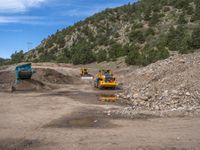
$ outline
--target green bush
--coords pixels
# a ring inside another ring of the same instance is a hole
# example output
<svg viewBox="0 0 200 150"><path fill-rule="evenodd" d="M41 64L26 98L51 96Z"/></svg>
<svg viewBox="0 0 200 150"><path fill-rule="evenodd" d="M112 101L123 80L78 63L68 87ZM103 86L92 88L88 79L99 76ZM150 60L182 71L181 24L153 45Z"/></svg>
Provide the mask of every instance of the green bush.
<svg viewBox="0 0 200 150"><path fill-rule="evenodd" d="M72 56L72 63L75 65L82 64L86 64L91 63L95 61L95 56L93 52L89 50L84 50L78 49L80 50L76 50Z"/></svg>
<svg viewBox="0 0 200 150"><path fill-rule="evenodd" d="M144 58L142 54L140 53L138 49L133 49L133 50L129 52L125 60L125 62L129 65L140 65L144 63Z"/></svg>
<svg viewBox="0 0 200 150"><path fill-rule="evenodd" d="M59 54L56 58L56 62L61 63L70 63L71 61L71 52L66 48L61 51L63 52Z"/></svg>
<svg viewBox="0 0 200 150"><path fill-rule="evenodd" d="M24 54L23 50L18 51L20 52L14 51L16 52L12 54L11 57L11 62L14 63L19 63L23 61L24 59Z"/></svg>
<svg viewBox="0 0 200 150"><path fill-rule="evenodd" d="M143 64L144 58L144 57L141 53L139 48L134 45L132 45L128 47L127 45L128 53L126 57L125 62L129 65L139 65Z"/></svg>
<svg viewBox="0 0 200 150"><path fill-rule="evenodd" d="M130 65L141 65L145 66L149 64L153 63L159 60L165 59L169 57L169 52L165 47L161 46L161 43L160 45L156 47L158 48L152 48L149 46L148 45L144 47L144 48L140 50L140 49L136 47L132 47L132 49L128 54L126 58L125 62Z"/></svg>
<svg viewBox="0 0 200 150"><path fill-rule="evenodd" d="M155 35L155 32L153 28L148 28L145 33L145 35L146 37Z"/></svg>
<svg viewBox="0 0 200 150"><path fill-rule="evenodd" d="M49 52L45 52L41 55L40 56L38 61L41 62L55 62L56 58L56 57L53 53Z"/></svg>
<svg viewBox="0 0 200 150"><path fill-rule="evenodd" d="M186 32L184 27L181 25L179 25L176 29L173 27L170 28L167 38L167 44L168 48L172 51L178 51L184 47L182 46L188 44L184 42L186 42L185 38L186 40L187 34L184 32Z"/></svg>
<svg viewBox="0 0 200 150"><path fill-rule="evenodd" d="M185 17L185 13L181 13L181 15L180 15L178 20L178 24L186 24L187 22L187 21Z"/></svg>
<svg viewBox="0 0 200 150"><path fill-rule="evenodd" d="M117 58L123 56L127 55L126 54L126 52L123 47L123 46L117 43L115 43L111 45L108 51L109 57L110 60L115 61L116 59Z"/></svg>
<svg viewBox="0 0 200 150"><path fill-rule="evenodd" d="M195 12L192 18L193 21L200 20L200 1L198 0L193 0L195 1L195 5L196 7Z"/></svg>
<svg viewBox="0 0 200 150"><path fill-rule="evenodd" d="M153 14L149 22L150 27L151 26L154 26L159 23L160 19L160 15L157 13L153 13Z"/></svg>
<svg viewBox="0 0 200 150"><path fill-rule="evenodd" d="M145 46L145 48L143 50L144 60L142 65L147 65L155 62L159 60L165 59L169 57L169 51L165 48L167 47L165 47L160 44L156 47L154 48L148 47L150 46Z"/></svg>
<svg viewBox="0 0 200 150"><path fill-rule="evenodd" d="M194 49L200 49L200 24L199 27L198 27L195 29L194 30L192 33L191 40L191 47Z"/></svg>
<svg viewBox="0 0 200 150"><path fill-rule="evenodd" d="M98 63L102 62L107 60L107 51L105 50L99 50L97 54L96 55L96 59Z"/></svg>
<svg viewBox="0 0 200 150"><path fill-rule="evenodd" d="M138 30L133 30L129 35L129 40L132 42L136 42L141 43L141 44L145 42L145 37L142 31Z"/></svg>

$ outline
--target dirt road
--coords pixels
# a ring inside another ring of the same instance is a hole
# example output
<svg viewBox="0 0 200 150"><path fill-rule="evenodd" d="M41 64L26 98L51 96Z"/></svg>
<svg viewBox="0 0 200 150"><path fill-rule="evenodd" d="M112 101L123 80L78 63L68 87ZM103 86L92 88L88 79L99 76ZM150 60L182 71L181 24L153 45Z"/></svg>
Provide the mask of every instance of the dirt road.
<svg viewBox="0 0 200 150"><path fill-rule="evenodd" d="M200 118L196 117L169 118L145 117L130 120L109 114L109 110L125 107L119 103L121 102L103 102L98 100L101 94L112 94L118 91L103 91L103 93L95 90L89 85L83 84L77 85L68 85L60 89L43 92L28 92L4 93L0 93L0 150L125 150L161 150L196 150L200 149Z"/></svg>

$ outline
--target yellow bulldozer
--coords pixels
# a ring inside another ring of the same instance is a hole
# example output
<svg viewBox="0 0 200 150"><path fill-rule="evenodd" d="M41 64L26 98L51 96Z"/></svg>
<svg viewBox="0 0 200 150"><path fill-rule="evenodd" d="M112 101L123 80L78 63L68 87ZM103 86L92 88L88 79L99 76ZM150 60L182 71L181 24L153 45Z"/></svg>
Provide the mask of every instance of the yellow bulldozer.
<svg viewBox="0 0 200 150"><path fill-rule="evenodd" d="M87 68L82 68L81 67L80 72L81 79L86 80L92 80L93 78L94 77L90 74L89 73Z"/></svg>
<svg viewBox="0 0 200 150"><path fill-rule="evenodd" d="M96 88L103 89L108 88L115 89L118 85L118 84L114 76L113 75L112 71L110 70L99 70L99 71L96 78L94 85Z"/></svg>

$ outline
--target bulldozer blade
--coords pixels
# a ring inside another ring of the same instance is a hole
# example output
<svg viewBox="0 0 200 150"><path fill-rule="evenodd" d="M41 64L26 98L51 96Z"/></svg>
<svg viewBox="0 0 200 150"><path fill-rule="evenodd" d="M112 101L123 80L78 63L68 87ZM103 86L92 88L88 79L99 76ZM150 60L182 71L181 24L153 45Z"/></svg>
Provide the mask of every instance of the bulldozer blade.
<svg viewBox="0 0 200 150"><path fill-rule="evenodd" d="M93 77L81 77L82 80L93 80Z"/></svg>
<svg viewBox="0 0 200 150"><path fill-rule="evenodd" d="M99 100L103 102L116 102L117 100L117 96L113 95L100 95L100 96Z"/></svg>

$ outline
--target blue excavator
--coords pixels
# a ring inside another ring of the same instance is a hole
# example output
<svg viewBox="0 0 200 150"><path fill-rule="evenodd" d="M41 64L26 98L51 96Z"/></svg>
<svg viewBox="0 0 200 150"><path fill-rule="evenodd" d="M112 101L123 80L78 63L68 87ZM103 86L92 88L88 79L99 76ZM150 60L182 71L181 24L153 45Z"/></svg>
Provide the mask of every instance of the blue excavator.
<svg viewBox="0 0 200 150"><path fill-rule="evenodd" d="M26 80L31 80L32 75L36 72L32 69L32 64L30 63L25 63L27 64L23 64L16 66L15 71L15 81L14 85L12 85L11 91L15 91L16 89L16 85L20 83L21 81Z"/></svg>
<svg viewBox="0 0 200 150"><path fill-rule="evenodd" d="M26 63L28 64L23 64L18 66L15 68L16 78L16 83L20 82L20 80L30 80L33 74L34 73L35 73L32 68L32 67L31 63Z"/></svg>

